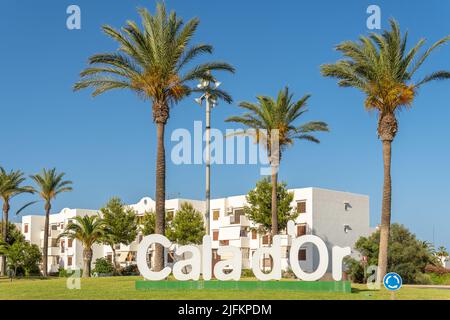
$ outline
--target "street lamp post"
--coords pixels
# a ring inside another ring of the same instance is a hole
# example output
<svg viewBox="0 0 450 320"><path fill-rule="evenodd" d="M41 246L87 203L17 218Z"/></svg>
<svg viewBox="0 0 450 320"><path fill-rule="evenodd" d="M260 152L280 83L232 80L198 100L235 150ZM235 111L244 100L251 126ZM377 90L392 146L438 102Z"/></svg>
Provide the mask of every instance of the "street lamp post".
<svg viewBox="0 0 450 320"><path fill-rule="evenodd" d="M209 235L210 233L210 173L211 166L210 163L210 148L211 132L210 134L211 126L211 109L217 105L217 99L212 92L222 84L214 79L212 81L206 80L202 80L197 87L205 93L202 96L194 100L199 104L202 105L205 100L206 108L205 134L206 142L205 154L206 174L206 190L205 194L206 202L205 214L206 234Z"/></svg>

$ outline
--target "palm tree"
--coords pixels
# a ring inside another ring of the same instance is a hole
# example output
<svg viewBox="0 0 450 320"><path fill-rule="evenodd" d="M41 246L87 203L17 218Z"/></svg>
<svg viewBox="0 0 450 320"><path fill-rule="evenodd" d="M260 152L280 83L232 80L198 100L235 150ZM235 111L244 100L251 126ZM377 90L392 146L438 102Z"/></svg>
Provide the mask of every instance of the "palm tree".
<svg viewBox="0 0 450 320"><path fill-rule="evenodd" d="M441 258L445 258L445 257L449 256L449 254L447 250L444 246L439 246L437 250L436 255Z"/></svg>
<svg viewBox="0 0 450 320"><path fill-rule="evenodd" d="M225 121L240 123L252 129L244 132L244 134L253 135L258 143L262 144L266 149L271 166L272 196L272 228L271 232L272 236L278 234L277 186L279 164L282 156L282 152L289 146L293 144L296 139L309 141L317 143L321 142L311 134L320 131L329 131L327 124L323 122L313 121L298 126L294 124L298 118L307 112L306 104L311 95L306 95L298 101L293 101L293 94L290 94L288 86L279 92L276 100L271 97L265 96L257 96L258 103L242 102L239 106L249 111L241 116L232 116Z"/></svg>
<svg viewBox="0 0 450 320"><path fill-rule="evenodd" d="M219 62L211 62L193 66L190 71L182 72L194 59L202 54L211 53L213 49L211 45L205 44L189 45L200 21L196 18L190 20L185 24L173 11L168 15L164 4L158 4L154 17L145 9L138 9L142 22L141 28L135 22L129 21L121 30L117 30L108 25L103 26L103 31L119 44L119 52L97 54L91 57L89 61L90 67L81 72L81 80L75 84L74 91L90 87L94 88L93 97L113 89L129 89L142 98L150 100L152 104L153 120L156 124L157 133L156 186L155 194L156 208L156 233L164 235L165 225L165 173L166 169L164 140L165 126L169 118L170 106L176 104L192 92L201 90L190 88L189 83L194 80L205 79L213 80L209 71L218 70L234 72L234 68L227 63ZM156 246L154 270L159 271L164 267L163 246ZM215 95L226 100L231 99L225 91L217 90Z"/></svg>
<svg viewBox="0 0 450 320"><path fill-rule="evenodd" d="M52 209L51 203L60 193L72 191L72 187L70 186L72 182L67 180L63 180L65 173L57 173L55 168L49 170L43 169L42 173L30 176L38 186L38 190L37 191L45 203L44 207L45 211L44 239L43 252L43 276L46 277L47 276L48 256L48 247L49 225L49 218L51 207Z"/></svg>
<svg viewBox="0 0 450 320"><path fill-rule="evenodd" d="M441 80L450 78L450 72L444 71L437 71L417 81L413 81L413 77L431 53L435 49L450 40L450 35L438 41L418 57L419 52L426 40L421 40L412 48L408 52L407 47L408 34L402 35L398 24L394 19L390 20L391 29L380 34L372 33L368 36L360 36L359 42L347 41L338 45L336 49L345 57L333 64L326 64L321 66L321 71L324 76L340 79L338 83L341 87L353 87L359 89L366 95L365 106L368 111L374 110L378 112L378 137L382 141L384 170L384 179L379 257L378 264L378 282L383 278L387 270L388 244L391 216L391 145L398 131L398 122L396 118L396 113L401 110L410 107L418 91L422 85L435 80Z"/></svg>
<svg viewBox="0 0 450 320"><path fill-rule="evenodd" d="M2 241L6 243L8 238L8 229L9 219L10 203L11 199L18 195L25 193L34 193L33 188L29 186L21 186L25 180L24 174L20 171L12 171L8 172L2 167L0 167L0 198L2 199L3 205L2 209L3 213L2 220ZM1 271L1 275L4 276L6 271L6 259L4 255L2 255L2 263L0 267ZM29 203L22 208L24 208L32 203ZM21 209L17 212L19 212L23 209Z"/></svg>
<svg viewBox="0 0 450 320"><path fill-rule="evenodd" d="M68 223L64 231L58 236L58 240L61 238L66 237L70 239L75 239L80 241L83 247L83 273L82 277L86 278L90 277L91 273L91 265L93 253L92 246L96 243L100 243L104 235L104 224L101 218L97 216L87 216L81 217L79 216L74 218L72 222Z"/></svg>

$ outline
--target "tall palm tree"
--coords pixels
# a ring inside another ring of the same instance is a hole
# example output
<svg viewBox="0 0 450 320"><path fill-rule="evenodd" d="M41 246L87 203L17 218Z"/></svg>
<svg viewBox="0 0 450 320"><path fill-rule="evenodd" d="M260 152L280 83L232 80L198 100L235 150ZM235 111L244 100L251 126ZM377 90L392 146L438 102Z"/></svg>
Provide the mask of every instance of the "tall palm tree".
<svg viewBox="0 0 450 320"><path fill-rule="evenodd" d="M43 257L43 276L46 277L47 276L48 260L48 247L49 225L49 219L50 211L52 207L51 203L56 197L58 195L64 192L73 191L71 186L72 182L68 180L64 180L65 173L57 173L55 168L49 170L43 169L41 173L34 175L30 176L31 178L36 184L38 188L35 192L38 192L40 197L44 200L45 217L44 234Z"/></svg>
<svg viewBox="0 0 450 320"><path fill-rule="evenodd" d="M245 131L244 134L254 135L257 142L263 145L266 149L271 167L272 195L272 236L278 234L277 186L279 164L283 153L287 146L291 146L296 139L309 141L317 143L321 142L312 134L319 131L329 131L328 125L323 122L313 121L298 126L294 123L307 111L307 102L311 95L306 95L298 101L293 101L293 96L287 87L279 92L276 100L271 97L265 96L257 96L258 103L243 102L238 105L249 111L241 116L232 116L225 121L240 123L254 130L251 131Z"/></svg>
<svg viewBox="0 0 450 320"><path fill-rule="evenodd" d="M3 213L2 218L2 241L6 243L8 236L8 229L9 219L10 203L11 199L18 195L25 193L33 193L33 188L29 186L21 186L26 179L21 171L12 171L8 172L2 167L0 167L0 197L3 203L2 210ZM4 276L6 271L6 259L3 254L0 268L1 270L1 275ZM28 206L29 204L25 205Z"/></svg>
<svg viewBox="0 0 450 320"><path fill-rule="evenodd" d="M58 237L58 239L65 237L71 239L75 239L80 241L83 247L83 273L82 277L86 278L90 277L91 273L91 266L93 253L92 246L96 243L100 243L104 235L104 225L103 221L100 217L96 216L86 216L82 217L78 216L73 219L74 221L70 222L66 227L64 231Z"/></svg>
<svg viewBox="0 0 450 320"><path fill-rule="evenodd" d="M200 89L192 89L189 84L192 80L205 79L213 80L209 71L218 70L234 72L234 68L225 62L212 62L196 65L186 72L182 71L197 57L206 53L212 53L213 47L207 44L189 45L200 21L196 18L190 20L185 24L173 11L168 15L164 4L157 4L156 12L153 16L145 9L139 9L142 25L138 26L135 22L129 21L119 31L108 25L103 26L103 32L119 44L119 52L97 54L91 57L89 61L90 66L81 73L81 80L75 84L74 91L90 87L94 88L93 97L113 89L128 89L138 94L141 98L150 100L152 105L153 119L156 125L157 146L155 199L156 203L156 233L164 235L165 225L165 173L166 169L164 140L165 126L169 118L170 106L176 104L190 93ZM163 247L159 245L156 248L154 269L158 271L164 267ZM231 98L225 91L216 90L217 97L227 100Z"/></svg>
<svg viewBox="0 0 450 320"><path fill-rule="evenodd" d="M368 36L361 36L358 42L348 41L339 44L336 48L345 58L333 64L326 64L321 66L321 71L324 76L340 79L338 83L341 87L353 87L359 89L366 95L365 106L367 110L375 110L378 114L378 137L382 142L384 169L384 177L379 258L378 282L383 278L387 270L388 244L391 216L391 146L398 130L397 112L411 106L418 91L424 84L436 80L450 79L450 72L444 71L435 72L415 82L413 77L434 49L439 47L450 40L450 35L438 41L422 54L418 55L421 48L425 44L425 39L420 40L415 46L407 50L408 32L402 36L398 23L392 19L390 21L391 31L385 31L381 34L372 33Z"/></svg>

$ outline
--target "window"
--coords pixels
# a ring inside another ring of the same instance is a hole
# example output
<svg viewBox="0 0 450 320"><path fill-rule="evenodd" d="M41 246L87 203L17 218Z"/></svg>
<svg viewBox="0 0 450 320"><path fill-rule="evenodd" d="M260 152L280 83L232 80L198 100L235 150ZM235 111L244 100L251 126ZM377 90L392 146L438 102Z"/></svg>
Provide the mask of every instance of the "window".
<svg viewBox="0 0 450 320"><path fill-rule="evenodd" d="M253 240L257 239L257 231L256 230L252 230L252 238Z"/></svg>
<svg viewBox="0 0 450 320"><path fill-rule="evenodd" d="M243 227L240 231L240 237L247 237L248 235L248 231L244 228Z"/></svg>
<svg viewBox="0 0 450 320"><path fill-rule="evenodd" d="M29 226L30 225L26 224L24 226L24 233L28 233L29 231Z"/></svg>
<svg viewBox="0 0 450 320"><path fill-rule="evenodd" d="M229 244L229 240L221 240L219 244L221 245L219 246L228 246Z"/></svg>
<svg viewBox="0 0 450 320"><path fill-rule="evenodd" d="M266 258L264 258L263 261L263 266L264 268L268 268L272 267L272 258L270 257Z"/></svg>
<svg viewBox="0 0 450 320"><path fill-rule="evenodd" d="M298 260L301 261L306 261L306 249L300 249L298 253Z"/></svg>
<svg viewBox="0 0 450 320"><path fill-rule="evenodd" d="M306 229L306 224L300 224L298 225L297 226L297 236L299 237L305 235L306 235L307 227Z"/></svg>
<svg viewBox="0 0 450 320"><path fill-rule="evenodd" d="M73 244L73 239L68 239L68 248L72 248Z"/></svg>
<svg viewBox="0 0 450 320"><path fill-rule="evenodd" d="M61 253L64 253L65 251L65 242L63 239L60 243L61 249Z"/></svg>
<svg viewBox="0 0 450 320"><path fill-rule="evenodd" d="M68 266L72 266L72 261L73 263L72 258L70 255L68 258Z"/></svg>
<svg viewBox="0 0 450 320"><path fill-rule="evenodd" d="M234 209L233 216L234 214L234 219L233 224L240 224L242 214L243 216L244 214L244 213L243 209L236 209L235 211Z"/></svg>
<svg viewBox="0 0 450 320"><path fill-rule="evenodd" d="M213 230L213 241L218 241L219 239L219 230Z"/></svg>
<svg viewBox="0 0 450 320"><path fill-rule="evenodd" d="M115 250L119 250L120 248L120 244L115 244L114 246Z"/></svg>
<svg viewBox="0 0 450 320"><path fill-rule="evenodd" d="M51 225L51 230L57 230L57 226L58 227L56 224L52 224L54 225Z"/></svg>
<svg viewBox="0 0 450 320"><path fill-rule="evenodd" d="M215 221L219 220L220 214L220 210L213 210L213 220Z"/></svg>
<svg viewBox="0 0 450 320"><path fill-rule="evenodd" d="M297 204L297 213L301 214L306 213L306 200L301 200L303 201L298 201Z"/></svg>
<svg viewBox="0 0 450 320"><path fill-rule="evenodd" d="M262 243L266 245L269 244L269 235L265 235L264 237L263 235L262 242Z"/></svg>

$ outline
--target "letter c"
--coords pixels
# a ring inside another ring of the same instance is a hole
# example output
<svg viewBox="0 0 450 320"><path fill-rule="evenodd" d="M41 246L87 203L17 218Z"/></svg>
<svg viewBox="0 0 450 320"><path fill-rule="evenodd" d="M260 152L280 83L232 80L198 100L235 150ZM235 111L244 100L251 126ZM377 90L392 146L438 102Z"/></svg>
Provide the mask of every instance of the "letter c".
<svg viewBox="0 0 450 320"><path fill-rule="evenodd" d="M152 272L147 263L147 252L151 245L155 243L160 244L166 248L168 248L171 246L171 242L164 236L155 234L144 237L139 245L137 253L137 265L140 272L145 279L155 281L162 280L166 278L171 272L171 268L166 267L159 272Z"/></svg>

